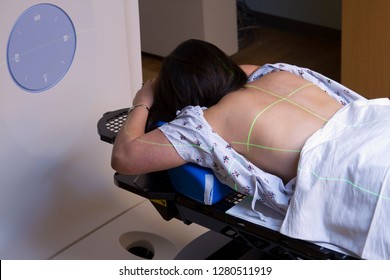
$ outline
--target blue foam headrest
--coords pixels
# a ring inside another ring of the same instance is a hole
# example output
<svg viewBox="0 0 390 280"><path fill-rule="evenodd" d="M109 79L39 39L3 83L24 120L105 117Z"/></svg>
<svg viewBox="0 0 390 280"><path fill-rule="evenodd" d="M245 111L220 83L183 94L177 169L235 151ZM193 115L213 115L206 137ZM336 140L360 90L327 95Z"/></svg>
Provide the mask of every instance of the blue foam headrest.
<svg viewBox="0 0 390 280"><path fill-rule="evenodd" d="M232 191L232 189L226 185L222 184L216 177L211 169L199 166L193 163L188 163L181 166L167 170L172 183L173 188L178 192L204 204L210 205L219 201ZM164 124L164 122L158 122L157 125L160 126Z"/></svg>

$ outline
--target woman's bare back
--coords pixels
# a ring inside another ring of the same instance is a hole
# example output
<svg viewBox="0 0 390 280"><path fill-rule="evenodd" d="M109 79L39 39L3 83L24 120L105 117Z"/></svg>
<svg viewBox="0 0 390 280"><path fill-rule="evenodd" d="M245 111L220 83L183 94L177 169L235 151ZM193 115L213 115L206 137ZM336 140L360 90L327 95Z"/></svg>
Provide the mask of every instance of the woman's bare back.
<svg viewBox="0 0 390 280"><path fill-rule="evenodd" d="M285 183L296 176L298 162L301 150L308 138L325 124L342 106L335 100L317 86L296 75L278 70L248 84L242 89L227 95L216 105L205 111L205 117L215 131L231 145L235 150L243 155L254 164L265 171L279 176Z"/></svg>

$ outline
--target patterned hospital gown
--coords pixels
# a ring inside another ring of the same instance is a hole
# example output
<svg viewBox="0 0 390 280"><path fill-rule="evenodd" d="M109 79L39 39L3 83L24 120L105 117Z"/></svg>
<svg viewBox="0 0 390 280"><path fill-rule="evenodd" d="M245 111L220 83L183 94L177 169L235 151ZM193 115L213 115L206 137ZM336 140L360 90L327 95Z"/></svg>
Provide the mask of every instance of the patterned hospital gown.
<svg viewBox="0 0 390 280"><path fill-rule="evenodd" d="M204 108L197 106L189 106L177 112L177 116L175 120L165 124L159 128L164 134L174 147L178 153L185 161L194 163L212 169L217 178L223 183L229 186L239 192L253 197L252 204L252 208L256 211L256 203L262 203L284 215L286 213L289 203L294 191L295 178L286 184L278 177L272 174L266 172L257 167L240 154L235 151L231 146L214 131L204 118L203 113ZM251 82L263 76L275 71L287 71L300 76L306 80L315 84L344 105L361 98L361 96L338 83L320 74L305 68L280 63L272 65L268 64L258 69L249 77L248 82ZM259 213L260 218L264 221L268 218Z"/></svg>

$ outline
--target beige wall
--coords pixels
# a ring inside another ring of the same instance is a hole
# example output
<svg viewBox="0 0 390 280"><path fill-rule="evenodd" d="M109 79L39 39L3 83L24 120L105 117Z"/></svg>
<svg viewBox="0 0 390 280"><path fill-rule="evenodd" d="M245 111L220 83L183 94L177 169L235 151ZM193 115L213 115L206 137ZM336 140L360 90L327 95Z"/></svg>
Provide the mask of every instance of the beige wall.
<svg viewBox="0 0 390 280"><path fill-rule="evenodd" d="M208 41L218 46L229 55L233 54L238 51L237 25L236 12L236 0L163 0L143 0L139 2L140 12L141 44L142 51L160 56L165 56L171 52L178 44L185 40L193 38Z"/></svg>

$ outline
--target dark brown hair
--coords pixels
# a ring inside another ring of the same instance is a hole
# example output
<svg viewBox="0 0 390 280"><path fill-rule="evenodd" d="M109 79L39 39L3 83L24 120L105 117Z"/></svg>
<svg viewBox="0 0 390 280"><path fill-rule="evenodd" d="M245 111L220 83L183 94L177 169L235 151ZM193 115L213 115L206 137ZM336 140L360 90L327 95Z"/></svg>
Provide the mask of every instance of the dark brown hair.
<svg viewBox="0 0 390 280"><path fill-rule="evenodd" d="M174 119L177 111L182 109L188 105L206 107L210 107L216 104L225 95L242 87L247 81L247 77L244 71L229 57L221 50L213 44L204 41L193 39L185 41L175 48L171 54L164 58L155 86L154 102L150 110L149 119L149 129L158 121L168 122Z"/></svg>

